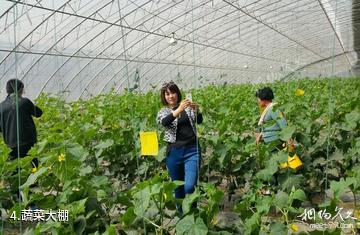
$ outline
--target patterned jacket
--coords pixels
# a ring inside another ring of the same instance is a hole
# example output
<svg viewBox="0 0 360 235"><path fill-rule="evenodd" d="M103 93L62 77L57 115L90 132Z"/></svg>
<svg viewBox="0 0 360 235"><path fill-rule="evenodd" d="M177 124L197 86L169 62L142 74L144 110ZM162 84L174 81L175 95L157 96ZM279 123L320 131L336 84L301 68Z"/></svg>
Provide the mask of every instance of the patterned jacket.
<svg viewBox="0 0 360 235"><path fill-rule="evenodd" d="M165 128L165 133L164 138L165 142L171 143L175 143L176 141L176 137L178 120L177 117L171 124L170 126ZM163 124L162 123L162 119L164 118L173 112L173 110L167 107L165 108L163 108L158 112L156 120L159 125ZM195 112L189 107L185 109L185 111L190 120L190 123L195 134L196 134L196 130L195 123L196 119Z"/></svg>

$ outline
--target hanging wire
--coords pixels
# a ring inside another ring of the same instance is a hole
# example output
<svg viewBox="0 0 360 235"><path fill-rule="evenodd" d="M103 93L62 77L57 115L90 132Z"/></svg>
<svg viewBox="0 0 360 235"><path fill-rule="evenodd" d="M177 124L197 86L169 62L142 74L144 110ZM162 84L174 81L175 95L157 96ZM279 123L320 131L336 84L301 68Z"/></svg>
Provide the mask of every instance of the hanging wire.
<svg viewBox="0 0 360 235"><path fill-rule="evenodd" d="M140 182L141 180L141 176L139 170L139 159L140 155L139 158L137 155L136 157L137 170L137 174ZM144 234L146 235L147 233L146 228L146 224L144 218L142 220L143 224ZM143 204L144 203L141 203L142 211L144 211ZM142 194L143 190L139 191L141 192L141 197L143 196ZM143 216L145 217L144 214Z"/></svg>
<svg viewBox="0 0 360 235"><path fill-rule="evenodd" d="M1 225L1 232L0 234L4 234L4 225L3 210L0 211ZM2 109L2 105L0 102L0 106L1 114L0 112L1 117L0 119L1 121L0 126L1 124L0 129L1 130L3 131L3 123L2 125L3 121L2 123L3 115ZM3 180L2 178L3 176L2 171L3 173L3 168L1 171L1 175L2 175L0 179ZM4 209L2 208L0 208L0 209Z"/></svg>
<svg viewBox="0 0 360 235"><path fill-rule="evenodd" d="M62 91L60 96L57 100L57 105L59 104L60 100L61 99L59 98L64 99L65 95L64 90L64 85L63 80L61 74L60 70L58 75L60 78L56 80L59 81L57 84L59 88L61 85ZM54 19L54 41L57 42L57 38L56 19L56 14L53 15ZM67 177L67 162L65 159L64 164L64 176L63 178L64 182L66 181ZM66 197L66 203L69 204L70 198L69 200L70 195L67 194ZM55 2L56 1L52 0L52 6L54 10L55 8ZM58 67L58 60L56 56L55 66ZM65 155L66 153L66 149L64 149ZM63 105L62 108L64 109ZM56 47L56 46L57 45L53 46ZM61 84L60 82L61 79Z"/></svg>
<svg viewBox="0 0 360 235"><path fill-rule="evenodd" d="M3 210L0 211L1 225L1 233L0 234L4 234L4 221L3 214ZM1 207L0 209L2 209Z"/></svg>
<svg viewBox="0 0 360 235"><path fill-rule="evenodd" d="M334 103L333 96L333 85L332 78L328 79L328 97L329 95L328 104L328 132L327 141L326 156L325 177L325 189L324 196L325 204L327 200L327 196L326 192L328 189L328 162L330 150L330 146L331 142L330 140L331 132L331 121L330 117L332 116L333 112L333 106L332 104ZM334 75L335 58L335 44L337 36L336 34L337 20L337 11L338 3L339 2L335 1L334 23L334 28L333 47L332 58L331 77L335 76ZM323 230L323 234L325 234L324 232Z"/></svg>
<svg viewBox="0 0 360 235"><path fill-rule="evenodd" d="M61 76L61 72L59 69L58 77L59 75L59 79L56 79L56 85L60 92L58 94L62 101L65 98L63 76ZM58 40L57 33L56 14L53 15L54 19L54 40L55 44L56 44L57 40ZM58 57L55 57L55 67L58 68L58 66L59 62ZM52 0L52 8L55 9L55 4L54 0ZM57 105L59 104L60 100L59 98L57 101ZM78 19L79 18L74 19L77 21ZM55 46L54 44L55 49L56 51L56 45Z"/></svg>
<svg viewBox="0 0 360 235"><path fill-rule="evenodd" d="M17 161L18 181L18 195L19 207L21 210L22 206L21 208L22 199L20 190L21 178L20 157L20 140L19 136L20 132L19 127L19 105L18 88L17 90L18 84L16 79L15 81L15 95L16 115L16 121L17 129L16 127L17 143L17 147L16 145L17 151ZM16 38L17 31L17 27L16 29L17 23L18 11L18 7L16 3L14 3L14 14L13 12L14 20L14 25L13 23L14 29L14 46L15 44L14 50L16 50L17 44L17 36ZM18 76L18 62L17 53L14 54L15 65L14 70L15 68L15 77L17 80ZM22 222L23 221L19 220L20 224L19 231L21 235L22 232Z"/></svg>
<svg viewBox="0 0 360 235"><path fill-rule="evenodd" d="M125 74L127 81L128 85L128 89L130 89L130 84L128 68L128 63L126 49L126 43L125 39L126 35L124 33L124 29L122 21L121 9L120 4L120 0L118 0L118 7L120 22L119 21L121 31L122 41L124 52L125 70Z"/></svg>
<svg viewBox="0 0 360 235"><path fill-rule="evenodd" d="M135 152L136 162L136 169L139 182L141 182L142 178L139 169L140 168L139 159L141 156L141 154L137 155ZM144 234L145 235L147 234L145 218L147 218L143 215L141 216L143 217L142 220L143 224ZM129 77L127 75L128 85L127 89L128 91L130 96L132 96L134 95L130 87ZM132 120L134 121L135 113L134 114L134 109L131 109L130 113L131 119ZM143 191L144 190L140 189L141 197L143 197ZM141 208L144 212L143 203L141 203ZM134 128L135 132L136 131L138 130ZM138 70L136 70L135 74L136 74ZM124 43L124 47L125 49L125 45ZM127 63L126 61L126 65L127 67ZM132 98L131 100L133 100ZM135 144L136 146L136 143ZM146 175L145 176L146 178Z"/></svg>
<svg viewBox="0 0 360 235"><path fill-rule="evenodd" d="M256 40L257 50L256 55L258 56L260 54L259 50L260 46L259 37L259 24L260 23L256 22ZM259 60L260 59L256 58L256 62L257 80L258 78L261 82L263 80L259 79L260 77Z"/></svg>
<svg viewBox="0 0 360 235"><path fill-rule="evenodd" d="M196 139L195 137L196 148L196 152L198 156L197 161L198 172L197 173L197 185L199 185L200 181L200 155L199 142L197 133L196 134L195 132ZM197 87L196 70L196 64L195 49L195 45L196 44L192 43L193 65L193 78L195 86L195 90ZM194 43L195 41L195 36L194 17L194 4L193 0L191 0L191 5L192 9L191 12L192 30L192 39ZM197 119L197 115L198 109L197 112L195 114L195 120L194 125L196 133L197 132L196 129Z"/></svg>

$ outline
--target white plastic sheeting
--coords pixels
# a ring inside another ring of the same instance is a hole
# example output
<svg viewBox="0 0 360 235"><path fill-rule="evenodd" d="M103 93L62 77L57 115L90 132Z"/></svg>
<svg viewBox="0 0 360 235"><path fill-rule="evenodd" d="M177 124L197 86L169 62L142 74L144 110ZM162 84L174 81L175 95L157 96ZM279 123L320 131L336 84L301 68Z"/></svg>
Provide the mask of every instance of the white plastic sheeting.
<svg viewBox="0 0 360 235"><path fill-rule="evenodd" d="M5 82L11 78L19 78L25 83L27 96L34 99L42 92L57 94L65 94L66 99L73 100L84 98L113 90L120 92L126 88L135 89L141 92L159 88L163 82L171 80L177 81L184 88L199 87L209 84L260 82L309 76L313 77L344 73L356 63L356 55L353 51L352 1L346 0L185 0L0 0L0 72L1 96L5 95ZM169 39L174 31L177 44L169 45Z"/></svg>

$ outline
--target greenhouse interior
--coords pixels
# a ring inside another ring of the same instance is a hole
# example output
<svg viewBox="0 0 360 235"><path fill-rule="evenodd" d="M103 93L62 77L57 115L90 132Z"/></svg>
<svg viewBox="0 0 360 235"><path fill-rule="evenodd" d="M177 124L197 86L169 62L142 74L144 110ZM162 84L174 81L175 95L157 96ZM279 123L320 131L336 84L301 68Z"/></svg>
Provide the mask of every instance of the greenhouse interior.
<svg viewBox="0 0 360 235"><path fill-rule="evenodd" d="M0 0L0 216L0 234L99 234L200 235L261 234L360 235L360 0L52 0Z"/></svg>

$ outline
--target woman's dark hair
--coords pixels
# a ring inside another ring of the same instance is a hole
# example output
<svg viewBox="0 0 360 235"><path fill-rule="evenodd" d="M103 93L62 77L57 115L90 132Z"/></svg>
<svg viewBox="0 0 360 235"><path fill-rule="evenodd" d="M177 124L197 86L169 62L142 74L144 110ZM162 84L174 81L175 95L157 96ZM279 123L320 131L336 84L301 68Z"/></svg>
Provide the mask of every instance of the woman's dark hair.
<svg viewBox="0 0 360 235"><path fill-rule="evenodd" d="M11 94L17 92L15 91L20 92L24 87L24 86L23 82L17 79L12 79L8 80L8 81L6 85L6 90L7 94Z"/></svg>
<svg viewBox="0 0 360 235"><path fill-rule="evenodd" d="M274 95L272 89L268 87L263 87L265 88L259 89L256 93L256 97L262 100L272 100L274 99Z"/></svg>
<svg viewBox="0 0 360 235"><path fill-rule="evenodd" d="M181 98L181 93L179 88L178 87L175 83L171 81L172 82L164 83L161 89L161 95L160 93L161 99L161 103L166 106L168 104L165 98L165 93L168 89L169 90L172 92L177 94L178 102L178 103L180 102L182 97Z"/></svg>

